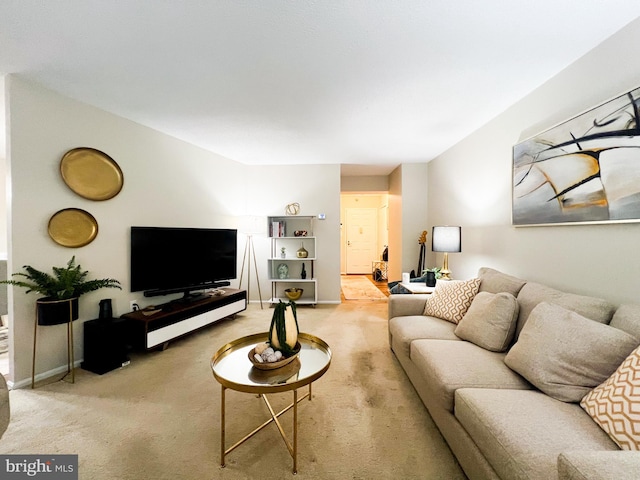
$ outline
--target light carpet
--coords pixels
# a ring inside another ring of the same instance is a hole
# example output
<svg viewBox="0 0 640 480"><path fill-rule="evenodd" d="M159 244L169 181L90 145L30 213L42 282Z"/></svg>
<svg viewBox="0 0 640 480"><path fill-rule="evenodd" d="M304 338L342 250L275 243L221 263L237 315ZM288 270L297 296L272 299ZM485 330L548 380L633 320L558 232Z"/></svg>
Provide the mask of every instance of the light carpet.
<svg viewBox="0 0 640 480"><path fill-rule="evenodd" d="M379 300L388 298L366 277L361 275L343 275L341 278L341 289L346 300Z"/></svg>
<svg viewBox="0 0 640 480"><path fill-rule="evenodd" d="M7 454L79 454L79 479L95 480L198 479L273 479L292 478L292 460L273 423L227 456L225 469L220 467L220 387L211 374L210 359L219 347L240 336L268 330L273 310L251 305L246 312L173 342L166 351L133 354L130 365L101 376L78 369L75 384L60 381L36 388L10 391L12 420L0 443L0 452ZM314 383L312 402L302 401L299 410L298 479L465 479L461 470L389 348L385 302L346 302L340 305L320 305L316 308L298 308L300 330L323 338L332 347L333 357L329 371ZM227 390L227 447L269 418L265 405L257 396ZM270 396L276 412L291 402L292 393ZM287 433L293 431L290 411L281 418Z"/></svg>

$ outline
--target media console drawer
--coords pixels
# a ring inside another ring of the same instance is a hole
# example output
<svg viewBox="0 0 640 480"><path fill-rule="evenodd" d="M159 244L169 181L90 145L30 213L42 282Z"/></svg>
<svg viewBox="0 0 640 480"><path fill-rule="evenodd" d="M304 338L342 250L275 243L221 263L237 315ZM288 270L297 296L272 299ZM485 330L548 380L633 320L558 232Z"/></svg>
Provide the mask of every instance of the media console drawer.
<svg viewBox="0 0 640 480"><path fill-rule="evenodd" d="M219 296L207 295L203 299L183 303L178 300L157 306L162 310L147 316L144 311L134 311L121 316L129 322L129 340L132 346L137 349L154 349L161 345L165 349L169 341L247 309L247 296L245 290L225 288L225 294Z"/></svg>

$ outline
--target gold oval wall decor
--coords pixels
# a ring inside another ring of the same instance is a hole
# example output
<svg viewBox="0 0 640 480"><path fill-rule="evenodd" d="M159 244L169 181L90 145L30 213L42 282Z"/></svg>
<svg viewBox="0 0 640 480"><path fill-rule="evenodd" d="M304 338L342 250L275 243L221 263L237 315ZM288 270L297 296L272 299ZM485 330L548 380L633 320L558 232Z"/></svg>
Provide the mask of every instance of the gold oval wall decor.
<svg viewBox="0 0 640 480"><path fill-rule="evenodd" d="M121 190L123 186L123 174L118 164L108 155L98 150L91 148L82 147L69 150L62 158L60 164L60 170L63 180L72 191L84 198L98 201L107 200L116 196Z"/></svg>
<svg viewBox="0 0 640 480"><path fill-rule="evenodd" d="M97 235L98 231L98 225L96 219L89 213L83 210L75 208L68 208L56 212L50 219L48 225L48 232L50 237L57 243L65 247L74 248L85 246L93 241Z"/></svg>

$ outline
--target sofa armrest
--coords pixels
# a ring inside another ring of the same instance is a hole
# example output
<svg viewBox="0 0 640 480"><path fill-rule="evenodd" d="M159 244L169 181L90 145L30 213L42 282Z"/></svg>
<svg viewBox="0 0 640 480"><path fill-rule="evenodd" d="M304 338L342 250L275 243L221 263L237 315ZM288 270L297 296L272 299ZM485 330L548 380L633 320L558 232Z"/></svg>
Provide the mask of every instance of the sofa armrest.
<svg viewBox="0 0 640 480"><path fill-rule="evenodd" d="M426 302L430 295L428 294L395 294L388 297L388 319L401 316L418 315L422 315L425 308Z"/></svg>
<svg viewBox="0 0 640 480"><path fill-rule="evenodd" d="M10 414L9 393L7 385L4 376L0 373L0 438L1 438L8 426L10 419Z"/></svg>
<svg viewBox="0 0 640 480"><path fill-rule="evenodd" d="M640 471L640 452L632 451L573 451L560 454L558 458L558 480L630 480L637 479Z"/></svg>

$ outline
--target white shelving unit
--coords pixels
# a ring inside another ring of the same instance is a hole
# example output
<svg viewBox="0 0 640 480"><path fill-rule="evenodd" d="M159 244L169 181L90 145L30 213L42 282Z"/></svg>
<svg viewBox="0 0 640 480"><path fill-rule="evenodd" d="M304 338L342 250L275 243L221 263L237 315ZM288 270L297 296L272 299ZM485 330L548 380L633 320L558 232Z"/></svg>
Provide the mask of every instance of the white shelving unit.
<svg viewBox="0 0 640 480"><path fill-rule="evenodd" d="M270 216L268 220L269 233L271 245L270 254L268 261L269 280L271 284L271 294L270 303L289 301L285 294L285 289L294 287L303 289L303 296L294 302L300 305L317 305L317 280L315 276L315 268L317 240L313 233L314 216ZM298 257L298 250L302 247L308 251L307 257L303 258ZM306 231L306 235L296 236L295 232ZM303 263L306 273L306 277L302 278ZM284 248L284 256L281 252Z"/></svg>

